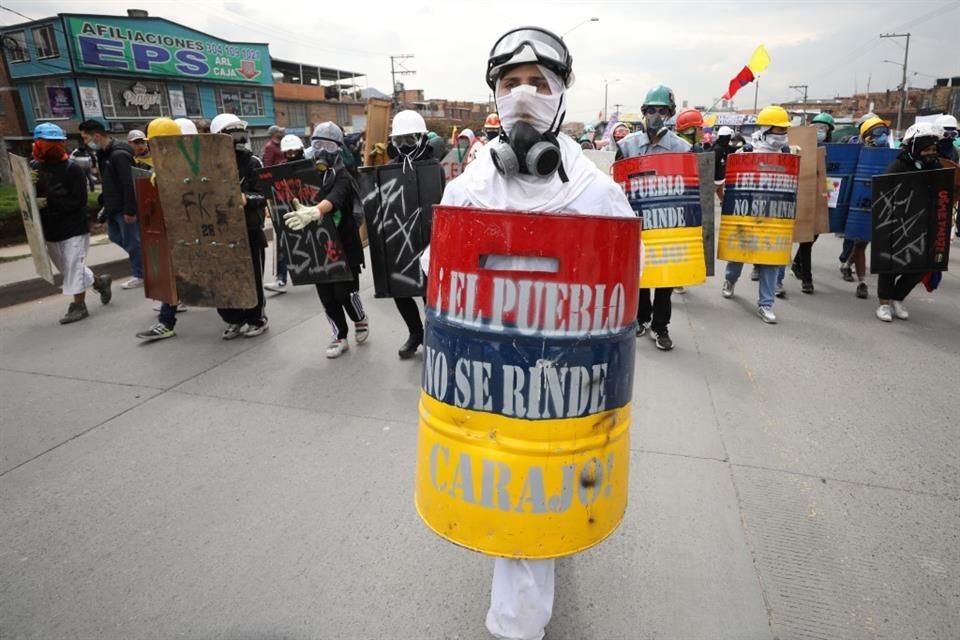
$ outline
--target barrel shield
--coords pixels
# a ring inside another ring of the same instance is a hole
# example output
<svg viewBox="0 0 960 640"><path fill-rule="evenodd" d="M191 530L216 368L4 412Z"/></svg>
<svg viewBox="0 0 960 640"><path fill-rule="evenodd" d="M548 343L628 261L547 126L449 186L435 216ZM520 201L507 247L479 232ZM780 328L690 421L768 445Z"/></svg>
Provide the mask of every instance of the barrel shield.
<svg viewBox="0 0 960 640"><path fill-rule="evenodd" d="M643 221L643 271L639 285L644 288L678 287L702 284L706 277L699 163L697 155L690 153L672 153L630 157L616 162L613 167L614 180L622 187L634 211Z"/></svg>
<svg viewBox="0 0 960 640"><path fill-rule="evenodd" d="M850 205L844 232L846 239L868 243L871 239L872 215L871 211L873 202L872 183L872 177L885 173L888 166L897 156L899 150L887 148L881 148L861 147L858 162L852 183Z"/></svg>
<svg viewBox="0 0 960 640"><path fill-rule="evenodd" d="M628 477L630 410L634 364L634 334L638 289L640 224L637 219L488 211L439 205L434 209L415 498L418 513L433 532L457 544L493 555L522 558L549 558L571 554L597 544L615 530L625 513Z"/></svg>
<svg viewBox="0 0 960 640"><path fill-rule="evenodd" d="M763 265L783 265L790 261L799 173L799 156L787 154L755 153L743 153L729 156L727 161L726 180L719 235L718 257L722 260Z"/></svg>

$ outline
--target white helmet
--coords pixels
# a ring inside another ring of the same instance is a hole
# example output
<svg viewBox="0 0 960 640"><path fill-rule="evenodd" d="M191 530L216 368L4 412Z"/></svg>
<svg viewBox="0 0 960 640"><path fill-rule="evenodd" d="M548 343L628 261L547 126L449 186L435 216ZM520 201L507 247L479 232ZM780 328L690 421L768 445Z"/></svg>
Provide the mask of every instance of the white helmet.
<svg viewBox="0 0 960 640"><path fill-rule="evenodd" d="M345 143L342 131L335 123L329 121L317 124L314 129L311 140L329 140L335 142L341 146Z"/></svg>
<svg viewBox="0 0 960 640"><path fill-rule="evenodd" d="M399 112L394 116L390 137L414 134L426 134L427 130L425 122L422 116L414 110L404 110Z"/></svg>
<svg viewBox="0 0 960 640"><path fill-rule="evenodd" d="M210 132L213 134L219 134L228 129L240 128L246 130L247 126L246 122L240 119L237 115L229 113L223 113L216 116L210 123Z"/></svg>
<svg viewBox="0 0 960 640"><path fill-rule="evenodd" d="M936 119L935 124L940 127L944 129L954 129L958 128L958 122L955 116L949 115L942 115Z"/></svg>
<svg viewBox="0 0 960 640"><path fill-rule="evenodd" d="M908 128L904 135L903 140L904 145L909 145L915 138L932 137L938 139L942 137L942 129L935 124L928 122L920 122L913 125Z"/></svg>
<svg viewBox="0 0 960 640"><path fill-rule="evenodd" d="M304 148L303 141L297 135L291 134L287 134L281 139L280 146L282 152L297 150L303 150Z"/></svg>
<svg viewBox="0 0 960 640"><path fill-rule="evenodd" d="M732 137L734 133L731 127L727 126L721 126L718 131L717 134L718 137L727 136Z"/></svg>
<svg viewBox="0 0 960 640"><path fill-rule="evenodd" d="M186 118L178 118L173 121L179 126L179 127L183 135L194 135L198 134L198 130L194 122Z"/></svg>

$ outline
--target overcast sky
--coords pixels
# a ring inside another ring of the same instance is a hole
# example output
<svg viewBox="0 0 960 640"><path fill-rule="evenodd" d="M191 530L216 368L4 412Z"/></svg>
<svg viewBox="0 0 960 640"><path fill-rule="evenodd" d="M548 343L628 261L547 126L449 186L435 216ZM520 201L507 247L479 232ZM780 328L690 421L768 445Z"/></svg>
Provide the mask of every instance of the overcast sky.
<svg viewBox="0 0 960 640"><path fill-rule="evenodd" d="M908 83L922 88L932 86L935 78L960 75L960 0L843 2L781 2L777 0L726 2L671 2L561 1L541 2L353 0L344 2L287 0L159 0L59 2L28 0L1 3L36 19L68 11L124 15L128 7L139 8L227 40L267 42L274 57L366 73L366 85L390 92L390 55L411 54L416 57L404 63L417 74L402 78L408 88L423 88L427 97L484 101L488 94L484 79L486 56L499 35L515 26L538 25L566 35L577 79L570 93L568 120L595 120L604 104L604 81L609 80L609 104L622 103L627 111L638 111L647 87L662 82L672 87L679 101L711 105L761 42L767 46L772 62L760 81L759 98L761 105L800 97L789 85L809 85L809 98L849 95L857 91L893 89L900 83L904 39L880 39L881 32L911 32ZM736 95L737 107L752 107L753 85ZM11 24L24 20L6 11L0 11L0 23ZM577 26L595 16L598 20Z"/></svg>

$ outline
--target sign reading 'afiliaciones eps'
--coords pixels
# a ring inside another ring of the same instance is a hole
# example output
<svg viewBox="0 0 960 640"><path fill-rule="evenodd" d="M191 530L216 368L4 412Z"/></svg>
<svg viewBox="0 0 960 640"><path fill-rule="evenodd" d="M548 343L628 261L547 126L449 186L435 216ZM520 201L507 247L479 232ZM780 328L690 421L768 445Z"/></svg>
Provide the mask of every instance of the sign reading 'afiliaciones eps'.
<svg viewBox="0 0 960 640"><path fill-rule="evenodd" d="M151 19L114 18L95 16L67 16L66 21L77 67L86 71L146 74L190 79L248 84L268 85L272 83L269 53L267 45L225 42L165 20Z"/></svg>

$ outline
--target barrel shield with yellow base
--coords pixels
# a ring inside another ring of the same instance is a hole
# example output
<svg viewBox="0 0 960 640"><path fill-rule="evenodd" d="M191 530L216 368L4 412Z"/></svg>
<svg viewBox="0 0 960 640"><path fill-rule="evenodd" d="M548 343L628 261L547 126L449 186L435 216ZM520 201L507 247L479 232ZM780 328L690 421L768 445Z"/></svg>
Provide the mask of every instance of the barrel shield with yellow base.
<svg viewBox="0 0 960 640"><path fill-rule="evenodd" d="M719 234L718 257L722 260L763 265L784 265L790 262L799 175L800 159L798 155L766 153L739 153L727 157L726 181Z"/></svg>
<svg viewBox="0 0 960 640"><path fill-rule="evenodd" d="M616 529L625 514L628 482L630 410L633 384L635 315L639 266L639 219L507 212L440 206L434 208L415 493L416 508L424 521L435 533L463 547L502 557L540 559L570 555L599 543Z"/></svg>
<svg viewBox="0 0 960 640"><path fill-rule="evenodd" d="M643 221L643 267L639 286L645 288L658 288L688 286L702 284L706 278L705 246L699 177L699 162L696 153L671 153L631 157L616 162L613 166L613 178L624 190L633 209Z"/></svg>

